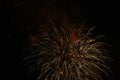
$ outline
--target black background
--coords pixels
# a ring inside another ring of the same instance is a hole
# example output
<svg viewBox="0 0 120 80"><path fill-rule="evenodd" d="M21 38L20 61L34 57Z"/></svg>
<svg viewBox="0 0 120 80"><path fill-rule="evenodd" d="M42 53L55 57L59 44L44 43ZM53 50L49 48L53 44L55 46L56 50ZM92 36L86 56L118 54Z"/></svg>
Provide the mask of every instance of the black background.
<svg viewBox="0 0 120 80"><path fill-rule="evenodd" d="M35 33L35 30L38 25L39 27L39 23L45 23L51 18L56 20L57 21L64 19L64 17L65 17L74 23L77 22L84 21L87 26L96 26L95 31L96 29L96 33L104 34L106 37L106 41L112 45L110 55L113 59L113 60L110 67L113 73L110 80L120 80L120 68L119 43L119 32L118 25L116 25L117 21L116 19L117 15L117 9L115 1L111 1L107 2L103 1L94 1L96 2L87 1L81 0L83 1L77 0L57 0L59 1L54 0L50 1L46 0L23 0L25 1L19 0L10 0L12 1L7 1L2 3L1 11L0 12L2 24L1 22L1 31L2 36L1 38L3 45L0 46L3 47L1 54L3 54L2 60L3 62L3 74L5 74L5 77L3 78L8 78L12 80L33 80L28 78L26 71L27 72L26 68L24 65L23 57L24 57L22 50L28 46L28 34L32 34ZM50 7L50 10L46 8Z"/></svg>

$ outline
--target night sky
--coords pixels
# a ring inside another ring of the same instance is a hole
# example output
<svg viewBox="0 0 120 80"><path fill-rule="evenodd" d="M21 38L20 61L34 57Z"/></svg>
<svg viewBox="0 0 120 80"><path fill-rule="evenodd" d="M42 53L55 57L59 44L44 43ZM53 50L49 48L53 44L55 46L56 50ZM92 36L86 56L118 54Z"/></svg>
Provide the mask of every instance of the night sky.
<svg viewBox="0 0 120 80"><path fill-rule="evenodd" d="M115 26L115 19L116 13L115 8L116 10L114 2L110 2L98 1L94 2L81 0L10 0L8 1L4 2L0 12L2 24L1 22L1 30L3 37L4 46L1 46L5 49L0 53L3 54L3 59L2 59L4 67L5 77L3 78L8 78L12 80L32 80L27 75L27 70L24 64L23 57L24 59L24 53L21 51L27 47L28 47L29 39L28 41L29 37L28 35L37 33L36 32L37 26L38 28L40 24L46 24L48 23L50 19L55 21L59 23L63 21L65 19L72 23L79 23L84 20L85 25L89 27L95 26L96 34L103 34L106 36L105 41L106 41L113 46L110 49L110 55L113 59L110 66L113 73L110 80L120 80L120 60L119 51L120 53L119 46L119 35L120 31L118 31L118 26Z"/></svg>

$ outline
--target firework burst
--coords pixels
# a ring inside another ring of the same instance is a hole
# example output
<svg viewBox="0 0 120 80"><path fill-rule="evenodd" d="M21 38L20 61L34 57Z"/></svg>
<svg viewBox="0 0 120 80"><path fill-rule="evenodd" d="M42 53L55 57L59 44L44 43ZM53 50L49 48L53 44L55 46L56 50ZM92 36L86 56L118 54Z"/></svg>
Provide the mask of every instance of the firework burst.
<svg viewBox="0 0 120 80"><path fill-rule="evenodd" d="M38 72L38 75L37 80L102 80L102 74L108 75L110 70L109 69L105 62L108 61L109 61L110 58L106 49L104 47L107 45L103 42L100 42L98 39L101 37L99 36L93 37L91 33L91 32L93 28L90 29L86 32L85 33L84 26L83 24L82 24L78 26L67 24L67 23L63 25L56 25L53 23L51 23L46 27L41 26L39 29L39 33L37 34L36 35L36 39L34 36L34 40L32 44L32 48L30 48L32 54L25 58L25 60L27 60L29 66L30 66L28 71L32 73L37 72Z"/></svg>

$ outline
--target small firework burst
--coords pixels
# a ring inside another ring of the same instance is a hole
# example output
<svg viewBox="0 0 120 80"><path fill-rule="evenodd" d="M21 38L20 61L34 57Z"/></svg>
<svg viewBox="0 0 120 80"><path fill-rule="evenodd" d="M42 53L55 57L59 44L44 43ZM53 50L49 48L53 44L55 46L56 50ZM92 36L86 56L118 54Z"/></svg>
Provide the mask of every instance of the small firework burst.
<svg viewBox="0 0 120 80"><path fill-rule="evenodd" d="M39 29L39 33L34 37L34 44L32 44L32 48L30 49L32 52L32 54L25 58L28 62L30 67L29 68L29 72L33 72L31 73L37 72L39 73L37 79L38 80L102 80L102 76L101 73L104 74L108 75L110 70L108 66L107 66L105 62L108 61L109 61L110 58L107 51L104 47L107 45L103 42L98 41L99 36L93 37L91 33L92 28L86 32L85 33L84 26L85 25L80 25L78 26L66 24L62 25L56 25L53 23L49 23L51 24L46 27L42 27L42 25Z"/></svg>

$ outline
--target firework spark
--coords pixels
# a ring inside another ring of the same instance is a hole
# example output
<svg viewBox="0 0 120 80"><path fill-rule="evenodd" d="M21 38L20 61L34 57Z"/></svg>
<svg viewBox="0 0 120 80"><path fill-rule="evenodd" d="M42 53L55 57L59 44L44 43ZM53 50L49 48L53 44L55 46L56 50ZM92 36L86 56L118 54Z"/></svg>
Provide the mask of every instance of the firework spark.
<svg viewBox="0 0 120 80"><path fill-rule="evenodd" d="M86 32L84 30L84 25L80 25L78 26L66 24L62 25L55 25L54 23L50 23L50 25L48 25L48 28L44 27L41 26L37 35L36 33L37 38L37 42L33 44L31 49L32 53L32 54L25 58L28 62L30 66L29 68L29 72L33 72L31 73L38 72L39 74L36 80L102 80L102 78L101 73L104 74L108 75L110 70L108 66L107 66L105 62L108 61L109 61L110 58L106 49L104 47L107 45L103 42L101 42L98 40L99 36L93 37L91 35L92 28Z"/></svg>

